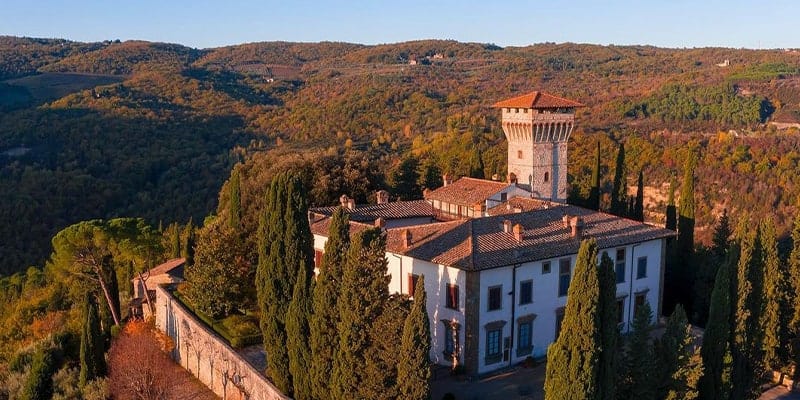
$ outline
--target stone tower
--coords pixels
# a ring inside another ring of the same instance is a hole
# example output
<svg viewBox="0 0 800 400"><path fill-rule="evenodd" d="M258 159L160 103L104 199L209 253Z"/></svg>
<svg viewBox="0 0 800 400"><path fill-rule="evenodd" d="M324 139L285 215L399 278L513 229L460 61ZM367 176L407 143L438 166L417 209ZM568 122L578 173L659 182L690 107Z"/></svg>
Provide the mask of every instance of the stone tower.
<svg viewBox="0 0 800 400"><path fill-rule="evenodd" d="M557 202L566 202L567 192L567 154L568 140L574 126L574 109L585 105L574 101L562 98L543 92L537 91L496 103L493 107L501 109L502 125L508 144L508 180L530 191L534 197Z"/></svg>

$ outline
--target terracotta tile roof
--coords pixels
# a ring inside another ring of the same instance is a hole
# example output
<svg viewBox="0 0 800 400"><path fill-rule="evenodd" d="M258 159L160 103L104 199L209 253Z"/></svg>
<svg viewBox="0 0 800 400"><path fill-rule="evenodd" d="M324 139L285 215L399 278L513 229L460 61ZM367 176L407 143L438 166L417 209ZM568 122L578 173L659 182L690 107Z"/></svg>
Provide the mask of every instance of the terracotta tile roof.
<svg viewBox="0 0 800 400"><path fill-rule="evenodd" d="M537 91L494 103L493 107L498 108L528 108L537 109L560 108L568 108L585 107L582 103L560 97L545 92Z"/></svg>
<svg viewBox="0 0 800 400"><path fill-rule="evenodd" d="M522 197L517 196L510 199L504 203L498 205L487 210L487 213L491 216L502 215L543 209L562 206L562 204L539 199Z"/></svg>
<svg viewBox="0 0 800 400"><path fill-rule="evenodd" d="M331 219L329 216L318 214L314 214L310 223L310 227L313 234L321 235L327 237L329 232ZM352 235L368 228L374 227L374 225L358 222L350 221L350 234Z"/></svg>
<svg viewBox="0 0 800 400"><path fill-rule="evenodd" d="M387 251L466 270L482 270L539 260L555 258L578 253L581 239L592 237L597 240L599 248L605 249L675 236L675 232L604 213L573 206L566 205L558 207L487 217L387 229ZM571 229L565 226L562 219L564 215L580 216L583 220L582 234L578 237L571 237ZM330 218L319 215L312 225L312 232L326 237ZM520 224L522 228L522 241L518 243L512 232L504 233L503 220L509 220L512 225ZM373 225L351 222L351 235ZM410 246L404 247L405 230L412 234Z"/></svg>
<svg viewBox="0 0 800 400"><path fill-rule="evenodd" d="M452 183L429 192L425 196L426 200L439 200L454 204L470 206L485 202L486 199L495 194L510 186L508 183L495 181L463 177Z"/></svg>
<svg viewBox="0 0 800 400"><path fill-rule="evenodd" d="M424 200L416 200L412 201L406 201L392 202L381 204L372 204L356 205L355 210L344 209L349 215L351 221L364 222L372 222L379 218L386 220L397 219L420 217L434 217L434 211L430 203ZM331 216L339 206L330 206L328 207L319 207L310 209L311 212Z"/></svg>
<svg viewBox="0 0 800 400"><path fill-rule="evenodd" d="M166 274L183 277L183 267L185 263L185 258L175 258L167 261L153 268L148 271L151 276Z"/></svg>

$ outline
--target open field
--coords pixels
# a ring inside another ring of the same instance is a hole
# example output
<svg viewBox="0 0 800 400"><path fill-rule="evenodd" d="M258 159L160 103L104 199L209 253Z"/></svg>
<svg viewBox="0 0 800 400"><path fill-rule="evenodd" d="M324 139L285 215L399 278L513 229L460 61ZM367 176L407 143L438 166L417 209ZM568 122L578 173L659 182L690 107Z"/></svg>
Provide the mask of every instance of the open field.
<svg viewBox="0 0 800 400"><path fill-rule="evenodd" d="M127 77L116 75L103 75L72 73L41 73L43 74L33 75L9 80L2 82L13 87L21 87L27 90L34 102L42 102L62 97L75 92L99 86L121 82Z"/></svg>

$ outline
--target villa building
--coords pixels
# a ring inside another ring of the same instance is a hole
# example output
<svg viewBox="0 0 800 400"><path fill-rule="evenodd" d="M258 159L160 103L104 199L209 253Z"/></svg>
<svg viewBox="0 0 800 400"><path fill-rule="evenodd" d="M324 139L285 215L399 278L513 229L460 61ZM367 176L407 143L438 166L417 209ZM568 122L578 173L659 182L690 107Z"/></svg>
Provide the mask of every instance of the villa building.
<svg viewBox="0 0 800 400"><path fill-rule="evenodd" d="M567 188L567 143L574 126L574 110L583 104L541 92L535 92L494 104L501 109L502 124L508 143L508 174L505 182L468 178L452 181L445 175L443 187L425 192L423 200L390 202L385 191L377 192L377 204L359 205L344 195L340 204L350 215L351 233L378 226L387 233L386 257L391 278L389 291L412 295L419 276L424 276L432 342L430 360L443 365L463 365L468 373L481 374L546 354L547 347L557 338L581 239L595 238L601 254L605 253L614 260L617 283L618 322L622 331L629 331L636 307L647 301L660 316L666 242L675 232L605 213L565 204ZM311 209L309 215L318 262L321 258L334 206Z"/></svg>

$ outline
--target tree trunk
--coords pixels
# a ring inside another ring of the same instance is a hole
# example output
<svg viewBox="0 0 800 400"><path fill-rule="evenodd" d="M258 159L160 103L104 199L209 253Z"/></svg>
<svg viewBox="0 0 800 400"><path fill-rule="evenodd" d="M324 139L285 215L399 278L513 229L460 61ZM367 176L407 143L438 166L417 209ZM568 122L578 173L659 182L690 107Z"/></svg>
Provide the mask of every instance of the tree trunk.
<svg viewBox="0 0 800 400"><path fill-rule="evenodd" d="M109 293L105 280L99 270L97 274L98 276L98 280L105 297L113 318L115 325L119 326L120 324L119 316L118 316Z"/></svg>

